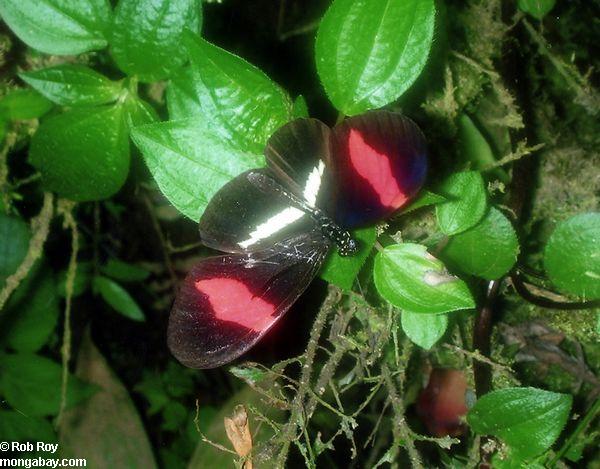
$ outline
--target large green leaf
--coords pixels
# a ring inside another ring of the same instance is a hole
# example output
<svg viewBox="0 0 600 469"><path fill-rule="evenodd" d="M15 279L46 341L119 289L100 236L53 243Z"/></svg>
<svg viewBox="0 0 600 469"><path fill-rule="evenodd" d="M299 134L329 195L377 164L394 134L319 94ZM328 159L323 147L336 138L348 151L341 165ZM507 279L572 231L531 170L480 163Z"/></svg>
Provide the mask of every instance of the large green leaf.
<svg viewBox="0 0 600 469"><path fill-rule="evenodd" d="M522 457L529 457L538 455L550 447L560 434L567 420L573 399L570 395L560 394L534 388L525 388L506 388L491 392L480 398L468 413L467 420L474 432L483 435L493 435L502 439Z"/></svg>
<svg viewBox="0 0 600 469"><path fill-rule="evenodd" d="M92 50L101 49L107 45L106 34L109 27L111 11L108 0L1 0L0 5L0 15L17 36L28 45L45 53L60 55L73 55Z"/></svg>
<svg viewBox="0 0 600 469"><path fill-rule="evenodd" d="M60 313L56 283L51 270L46 267L32 269L32 270L11 297L3 313L0 317L0 344L9 346L13 349L19 351L28 351L33 352L39 350L48 340L54 330Z"/></svg>
<svg viewBox="0 0 600 469"><path fill-rule="evenodd" d="M430 349L444 334L448 325L448 318L447 314L433 314L415 313L407 311L402 311L401 316L401 323L402 329L412 342L425 349Z"/></svg>
<svg viewBox="0 0 600 469"><path fill-rule="evenodd" d="M110 40L111 52L117 64L126 74L138 76L142 81L148 82L166 78L186 61L186 53L181 44L184 30L188 28L193 31L199 32L202 20L201 0L120 0L115 12L113 31Z"/></svg>
<svg viewBox="0 0 600 469"><path fill-rule="evenodd" d="M442 263L428 253L426 247L418 244L405 243L389 246L379 252L375 258L374 275L375 284L379 292L385 299L396 307L416 313L443 313L456 310L473 308L475 304L472 296L465 282L449 274Z"/></svg>
<svg viewBox="0 0 600 469"><path fill-rule="evenodd" d="M6 215L0 212L0 243L0 288L2 288L6 280L10 275L14 274L25 257L28 251L30 236L30 231L28 225L22 220L16 217Z"/></svg>
<svg viewBox="0 0 600 469"><path fill-rule="evenodd" d="M77 359L76 377L98 386L99 390L87 400L66 412L59 428L61 447L61 457L70 458L85 458L89 467L106 468L151 469L157 467L152 450L142 422L127 390L110 368L104 358L93 344L89 335L85 334Z"/></svg>
<svg viewBox="0 0 600 469"><path fill-rule="evenodd" d="M600 213L586 213L577 215L565 221L559 223L549 239L545 249L544 260L546 271L551 280L557 287L566 292L581 296L587 299L595 299L600 298Z"/></svg>
<svg viewBox="0 0 600 469"><path fill-rule="evenodd" d="M108 79L104 76L88 67L77 64L63 64L54 67L18 74L22 79L46 97L57 104L70 106L93 105L105 104L117 100L121 91L121 85Z"/></svg>
<svg viewBox="0 0 600 469"><path fill-rule="evenodd" d="M142 311L130 294L121 286L117 283L110 279L102 276L96 276L93 280L94 289L96 288L104 300L118 312L128 318L137 321L144 321L145 317Z"/></svg>
<svg viewBox="0 0 600 469"><path fill-rule="evenodd" d="M371 251L377 236L377 232L375 227L369 227L354 231L352 236L359 244L359 250L355 255L343 257L339 255L334 247L326 260L320 274L321 278L346 290L351 290L355 280L364 263Z"/></svg>
<svg viewBox="0 0 600 469"><path fill-rule="evenodd" d="M265 165L263 156L238 151L217 133L203 128L204 122L195 119L181 121L167 122L141 126L132 130L132 138L141 151L148 166L161 191L178 210L191 219L197 221L211 198L226 182L244 171Z"/></svg>
<svg viewBox="0 0 600 469"><path fill-rule="evenodd" d="M436 215L441 231L448 235L454 235L464 231L476 225L483 217L486 211L487 205L487 194L483 179L479 173L474 171L467 171L453 174L443 183L440 189L441 193L449 199L448 202L440 204L436 206Z"/></svg>
<svg viewBox="0 0 600 469"><path fill-rule="evenodd" d="M286 92L261 71L244 60L192 34L187 34L184 43L188 51L191 63L191 69L185 71L171 82L167 94L167 102L171 119L197 117L207 121L209 126L233 142L239 149L256 153L262 153L267 140L278 128L291 119L292 103Z"/></svg>
<svg viewBox="0 0 600 469"><path fill-rule="evenodd" d="M30 150L30 161L41 172L43 184L50 190L54 191L67 198L77 201L86 201L97 200L109 197L118 191L126 180L129 168L129 153L127 131L122 105L116 105L96 108L78 108L50 118L42 123L32 139Z"/></svg>
<svg viewBox="0 0 600 469"><path fill-rule="evenodd" d="M24 120L38 118L47 113L53 107L52 102L37 92L31 89L18 89L12 91L0 99L0 116L12 120Z"/></svg>
<svg viewBox="0 0 600 469"><path fill-rule="evenodd" d="M383 106L397 99L413 84L426 64L432 41L435 19L435 8L433 0L335 0L323 18L317 34L316 47L317 70L330 99L338 109L348 115L352 115Z"/></svg>
<svg viewBox="0 0 600 469"><path fill-rule="evenodd" d="M510 221L497 208L491 208L484 217L475 227L451 237L443 252L444 259L464 272L490 280L496 279L507 273L515 263L519 250L518 239Z"/></svg>
<svg viewBox="0 0 600 469"><path fill-rule="evenodd" d="M61 365L47 358L30 353L4 354L0 363L0 392L9 404L24 414L32 416L40 416L55 415L59 412L61 393L62 371ZM67 392L67 405L70 406L87 398L94 393L94 387L70 376Z"/></svg>

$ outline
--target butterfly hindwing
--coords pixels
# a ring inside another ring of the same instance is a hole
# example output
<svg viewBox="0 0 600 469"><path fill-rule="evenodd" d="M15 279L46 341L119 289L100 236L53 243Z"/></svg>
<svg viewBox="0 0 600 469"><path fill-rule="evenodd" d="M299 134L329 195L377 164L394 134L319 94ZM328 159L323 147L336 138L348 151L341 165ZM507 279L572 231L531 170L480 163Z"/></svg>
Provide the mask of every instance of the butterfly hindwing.
<svg viewBox="0 0 600 469"><path fill-rule="evenodd" d="M182 285L171 312L168 329L168 341L171 351L182 364L195 368L214 368L235 359L255 344L292 305L309 284L320 267L329 247L329 243L318 228L310 231L294 235L263 250L248 254L231 254L203 259L189 273Z"/></svg>
<svg viewBox="0 0 600 469"><path fill-rule="evenodd" d="M331 150L332 158L330 165L335 191L333 202L327 209L337 223L346 228L352 228L372 224L387 218L417 193L424 181L427 168L427 160L425 139L417 125L411 120L399 114L385 111L372 111L361 115L348 118L333 128Z"/></svg>

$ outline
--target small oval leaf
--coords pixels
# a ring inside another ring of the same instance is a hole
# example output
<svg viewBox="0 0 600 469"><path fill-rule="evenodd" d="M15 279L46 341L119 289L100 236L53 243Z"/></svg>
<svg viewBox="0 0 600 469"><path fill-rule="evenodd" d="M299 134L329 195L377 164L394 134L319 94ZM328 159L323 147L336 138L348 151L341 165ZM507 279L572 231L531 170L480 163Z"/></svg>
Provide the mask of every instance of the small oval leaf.
<svg viewBox="0 0 600 469"><path fill-rule="evenodd" d="M119 96L121 89L119 83L110 80L104 76L88 67L77 64L63 64L54 67L18 74L23 80L49 99L58 104L68 106L97 105L115 101Z"/></svg>
<svg viewBox="0 0 600 469"><path fill-rule="evenodd" d="M443 251L443 258L451 265L455 266L464 272L490 280L496 279L507 273L515 263L519 250L518 239L510 221L498 210L492 207L477 225L461 233L451 237Z"/></svg>
<svg viewBox="0 0 600 469"><path fill-rule="evenodd" d="M430 349L444 334L448 325L448 318L447 314L433 314L415 313L407 311L402 311L401 316L401 323L402 329L412 342L425 349Z"/></svg>
<svg viewBox="0 0 600 469"><path fill-rule="evenodd" d="M98 276L93 279L94 286L98 291L104 300L118 312L128 318L137 321L144 321L145 317L139 306L126 290L114 281L105 277Z"/></svg>
<svg viewBox="0 0 600 469"><path fill-rule="evenodd" d="M560 289L566 292L581 296L587 299L600 299L600 213L586 213L577 215L558 224L547 243L544 255L544 262L547 274L552 282Z"/></svg>
<svg viewBox="0 0 600 469"><path fill-rule="evenodd" d="M567 420L572 402L572 396L529 387L523 388L506 388L490 392L479 399L471 409L467 416L468 423L476 433L483 435L493 435L502 439L522 457L530 457L538 455L549 448L559 436Z"/></svg>
<svg viewBox="0 0 600 469"><path fill-rule="evenodd" d="M487 205L487 195L483 179L479 173L474 171L467 171L453 174L444 182L440 188L441 193L449 199L448 202L440 204L436 206L436 215L441 231L448 235L454 235L464 231L476 225L483 217L486 211Z"/></svg>
<svg viewBox="0 0 600 469"><path fill-rule="evenodd" d="M348 115L358 114L367 110L381 107L397 99L413 84L426 64L431 46L435 21L435 6L433 0L385 0L374 2L367 0L335 0L322 19L317 35L316 46L317 71L329 97L338 109Z"/></svg>
<svg viewBox="0 0 600 469"><path fill-rule="evenodd" d="M416 313L443 313L456 310L475 308L474 300L465 282L447 272L442 262L430 255L425 246L407 243L388 246L375 257L374 280L378 291L385 299L396 307Z"/></svg>

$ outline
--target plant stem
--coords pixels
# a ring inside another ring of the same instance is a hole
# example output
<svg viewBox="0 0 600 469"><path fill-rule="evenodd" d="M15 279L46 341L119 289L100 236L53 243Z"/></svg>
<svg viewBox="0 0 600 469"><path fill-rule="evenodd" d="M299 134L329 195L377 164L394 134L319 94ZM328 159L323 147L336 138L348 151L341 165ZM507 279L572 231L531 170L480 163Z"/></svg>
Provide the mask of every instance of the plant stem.
<svg viewBox="0 0 600 469"><path fill-rule="evenodd" d="M299 424L305 425L309 422L303 420L302 415L305 411L304 406L305 397L309 393L310 381L315 356L319 340L326 322L327 316L332 310L334 305L338 302L340 295L340 291L334 287L330 287L329 293L318 313L312 327L308 344L306 349L304 362L296 394L291 405L291 414L289 420L282 430L283 445L279 453L275 466L279 468L285 467L290 445L296 436L296 431Z"/></svg>
<svg viewBox="0 0 600 469"><path fill-rule="evenodd" d="M29 272L42 253L44 244L48 236L49 228L53 213L53 197L51 193L45 192L43 205L38 215L31 220L32 237L30 241L27 253L25 257L14 274L10 275L6 280L4 287L0 293L0 311L12 293L19 285Z"/></svg>
<svg viewBox="0 0 600 469"><path fill-rule="evenodd" d="M580 421L575 429L568 438L560 449L548 464L552 468L566 453L572 444L576 441L579 436L586 428L592 421L600 411L600 397L594 403L590 409Z"/></svg>

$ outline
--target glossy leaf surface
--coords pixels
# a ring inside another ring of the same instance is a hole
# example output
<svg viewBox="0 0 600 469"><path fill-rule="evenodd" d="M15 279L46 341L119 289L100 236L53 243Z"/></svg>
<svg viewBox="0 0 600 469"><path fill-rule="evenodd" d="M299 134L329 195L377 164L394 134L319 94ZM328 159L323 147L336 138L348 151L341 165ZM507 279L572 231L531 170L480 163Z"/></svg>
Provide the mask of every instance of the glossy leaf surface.
<svg viewBox="0 0 600 469"><path fill-rule="evenodd" d="M29 46L47 54L66 55L73 55L88 51L100 49L107 45L106 37L110 22L110 6L108 0L79 0L75 2L71 0L3 0L0 4L0 15L18 37Z"/></svg>
<svg viewBox="0 0 600 469"><path fill-rule="evenodd" d="M396 307L416 313L442 313L457 310L474 308L475 304L472 296L466 284L458 278L449 274L442 263L427 252L425 246L408 243L404 243L387 247L378 253L375 259L374 274L374 280L378 291L385 299Z"/></svg>
<svg viewBox="0 0 600 469"><path fill-rule="evenodd" d="M317 70L330 99L338 109L348 115L355 115L367 110L381 107L397 99L414 83L425 65L432 42L435 19L435 8L433 0L386 0L374 2L367 0L335 0L323 18L318 31L316 45Z"/></svg>
<svg viewBox="0 0 600 469"><path fill-rule="evenodd" d="M443 258L464 272L490 280L496 279L507 273L515 263L519 250L519 244L516 234L512 225L505 215L497 209L492 207L478 224L464 232L451 237L443 251Z"/></svg>
<svg viewBox="0 0 600 469"><path fill-rule="evenodd" d="M191 68L172 80L167 93L167 101L170 119L197 117L207 122L203 127L209 127L234 143L239 149L261 154L269 137L291 118L291 102L287 93L260 70L243 59L212 44L192 34L186 34L183 44L190 58Z"/></svg>
<svg viewBox="0 0 600 469"><path fill-rule="evenodd" d="M547 243L544 254L544 264L549 277L554 284L565 292L581 296L587 299L593 299L600 298L600 213L586 213L577 215L558 224Z"/></svg>
<svg viewBox="0 0 600 469"><path fill-rule="evenodd" d="M112 35L110 41L110 50L119 68L129 75L136 75L143 81L150 82L165 78L184 63L187 57L181 44L185 29L199 33L202 19L201 0L120 0L116 8Z"/></svg>
<svg viewBox="0 0 600 469"><path fill-rule="evenodd" d="M243 152L235 148L217 134L208 130L202 130L204 123L196 120L186 120L145 125L133 129L132 138L142 153L149 169L161 190L173 205L182 213L193 220L198 221L211 198L228 181L245 171L258 167L264 166L264 158L259 155Z"/></svg>
<svg viewBox="0 0 600 469"><path fill-rule="evenodd" d="M521 388L506 388L490 392L479 399L467 414L467 421L473 430L482 435L492 435L500 438L523 457L529 457L537 455L549 448L559 436L568 418L572 402L572 396L529 387Z"/></svg>
<svg viewBox="0 0 600 469"><path fill-rule="evenodd" d="M120 84L112 81L99 73L85 66L76 64L64 64L53 67L29 72L21 73L20 77L40 93L57 104L69 106L96 105L109 103L117 99L121 90Z"/></svg>
<svg viewBox="0 0 600 469"><path fill-rule="evenodd" d="M436 206L436 215L441 231L448 235L454 235L464 231L476 225L483 217L487 208L487 195L483 179L479 173L474 171L466 171L451 175L441 186L440 191L444 196L448 198L448 202Z"/></svg>

